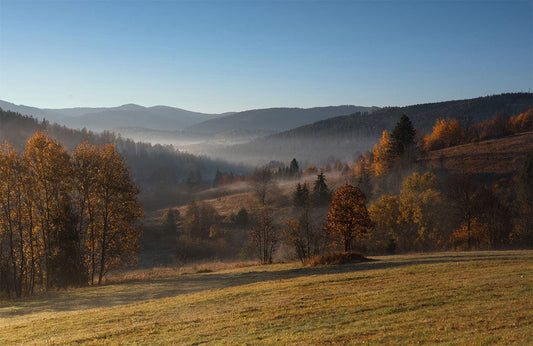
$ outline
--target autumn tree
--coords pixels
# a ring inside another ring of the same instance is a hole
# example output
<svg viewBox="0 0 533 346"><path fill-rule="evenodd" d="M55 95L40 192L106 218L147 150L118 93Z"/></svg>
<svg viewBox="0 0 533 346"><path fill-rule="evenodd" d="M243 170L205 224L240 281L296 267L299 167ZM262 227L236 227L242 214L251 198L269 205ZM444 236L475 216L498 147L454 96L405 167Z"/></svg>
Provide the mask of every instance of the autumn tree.
<svg viewBox="0 0 533 346"><path fill-rule="evenodd" d="M26 291L33 289L28 286L33 281L29 280L28 275L34 276L33 268L28 267L28 259L36 254L28 251L29 243L33 240L28 237L27 212L27 206L30 201L26 197L24 190L24 181L27 176L18 154L9 144L5 143L0 148L0 277L2 275L5 288L8 292L13 289L17 297L21 296L23 292L24 286Z"/></svg>
<svg viewBox="0 0 533 346"><path fill-rule="evenodd" d="M372 151L373 157L372 166L372 171L374 176L378 177L389 173L391 167L393 163L395 157L395 153L398 148L395 148L388 132L384 130L381 138L379 143L376 143Z"/></svg>
<svg viewBox="0 0 533 346"><path fill-rule="evenodd" d="M58 250L56 246L62 246L56 241L62 229L58 223L61 219L62 209L65 199L69 199L72 185L72 169L66 149L58 142L53 140L43 133L37 132L26 142L26 149L23 155L23 159L28 171L28 187L35 211L33 219L39 230L39 239L38 244L40 256L40 274L44 289L47 290L51 283L52 258Z"/></svg>
<svg viewBox="0 0 533 346"><path fill-rule="evenodd" d="M353 251L356 239L363 237L372 229L373 225L370 219L366 205L366 197L358 188L348 184L344 184L334 194L330 205L326 220L325 231L332 236L340 239L343 244L345 251Z"/></svg>
<svg viewBox="0 0 533 346"><path fill-rule="evenodd" d="M402 233L406 243L411 244L411 249L422 250L426 250L443 247L450 236L446 232L447 227L446 220L442 215L445 205L441 193L440 182L437 176L429 171L423 174L414 173L403 181L399 197L402 228Z"/></svg>
<svg viewBox="0 0 533 346"><path fill-rule="evenodd" d="M187 206L184 218L184 230L190 237L204 239L210 238L212 232L211 231L219 221L220 216L214 207L206 202L192 200Z"/></svg>
<svg viewBox="0 0 533 346"><path fill-rule="evenodd" d="M527 156L520 173L518 191L517 211L518 216L514 231L513 232L515 241L524 245L530 248L533 248L533 153L529 153Z"/></svg>
<svg viewBox="0 0 533 346"><path fill-rule="evenodd" d="M258 201L260 206L264 207L269 203L274 191L276 190L276 183L274 179L274 175L272 174L271 170L267 168L263 168L256 171L250 178L249 183L251 187L254 194Z"/></svg>
<svg viewBox="0 0 533 346"><path fill-rule="evenodd" d="M409 246L405 244L405 237L403 237L401 230L401 222L400 203L397 196L387 195L383 195L372 203L369 208L369 216L375 227L368 240L369 248L373 248L379 252L394 253L398 246L403 250L409 247Z"/></svg>
<svg viewBox="0 0 533 346"><path fill-rule="evenodd" d="M367 151L359 156L357 160L356 165L354 169L353 176L356 182L357 187L369 198L371 198L373 188L372 183L372 179L373 173L371 167L373 156L371 152Z"/></svg>
<svg viewBox="0 0 533 346"><path fill-rule="evenodd" d="M471 249L472 245L471 223L475 216L478 187L474 181L473 175L468 173L461 173L459 174L455 174L451 176L448 183L447 194L449 204L452 208L453 212L460 218L462 226L466 232L467 248L469 250Z"/></svg>
<svg viewBox="0 0 533 346"><path fill-rule="evenodd" d="M25 151L21 157L8 144L0 147L0 277L8 283L0 287L4 291L14 290L17 296L33 293L36 286L46 290L53 286L60 287L93 283L96 274L99 284L108 269L132 262L140 232L138 221L142 211L136 201L137 189L130 178L128 168L113 146L97 147L83 143L69 156L63 145L40 132L36 132L27 142Z"/></svg>
<svg viewBox="0 0 533 346"><path fill-rule="evenodd" d="M533 108L530 108L529 110L518 115L510 118L509 121L509 125L512 131L515 133L526 131L530 131L533 130Z"/></svg>
<svg viewBox="0 0 533 346"><path fill-rule="evenodd" d="M110 269L133 263L141 230L138 221L143 214L136 198L139 192L138 188L131 179L129 170L123 159L117 152L113 144L107 144L102 148L101 157L101 163L97 175L97 179L99 186L95 194L96 207L98 212L99 235L98 240L98 284L100 285L104 276Z"/></svg>
<svg viewBox="0 0 533 346"><path fill-rule="evenodd" d="M278 230L274 227L271 211L268 207L262 207L255 216L255 223L253 227L250 231L250 235L258 258L262 264L268 264L272 263L274 251L275 251L278 245L280 238Z"/></svg>
<svg viewBox="0 0 533 346"><path fill-rule="evenodd" d="M277 185L271 170L265 167L256 171L250 178L250 184L252 191L258 202L258 206L254 214L254 224L250 232L251 240L259 259L262 264L266 264L271 263L273 254L278 245L280 237L279 231L275 226L272 217L271 203L273 202L273 198L277 190Z"/></svg>
<svg viewBox="0 0 533 346"><path fill-rule="evenodd" d="M432 133L429 135L424 137L423 142L423 146L424 150L429 151L450 147L464 143L465 139L465 134L463 129L457 119L437 119L436 123L433 127Z"/></svg>

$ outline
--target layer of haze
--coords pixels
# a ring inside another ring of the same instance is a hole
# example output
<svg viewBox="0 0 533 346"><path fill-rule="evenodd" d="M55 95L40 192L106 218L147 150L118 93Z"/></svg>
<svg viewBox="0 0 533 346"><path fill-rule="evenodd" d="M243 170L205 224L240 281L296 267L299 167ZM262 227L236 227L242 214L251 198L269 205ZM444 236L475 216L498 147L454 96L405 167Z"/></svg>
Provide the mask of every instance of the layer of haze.
<svg viewBox="0 0 533 346"><path fill-rule="evenodd" d="M128 103L147 105L163 104L203 112L220 112L279 106L310 107L324 105L354 104L370 106L401 105L474 97L503 92L527 91L533 86L533 1L431 1L366 2L352 1L294 1L290 2L236 1L185 2L181 1L0 1L0 99L38 107L113 106Z"/></svg>

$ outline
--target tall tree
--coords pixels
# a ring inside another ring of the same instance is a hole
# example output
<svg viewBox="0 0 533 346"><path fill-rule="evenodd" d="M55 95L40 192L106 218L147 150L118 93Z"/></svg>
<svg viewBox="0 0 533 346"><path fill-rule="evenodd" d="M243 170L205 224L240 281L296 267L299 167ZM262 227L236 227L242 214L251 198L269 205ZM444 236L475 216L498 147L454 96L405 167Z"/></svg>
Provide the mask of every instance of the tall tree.
<svg viewBox="0 0 533 346"><path fill-rule="evenodd" d="M270 169L264 168L256 171L250 178L249 182L253 192L258 201L258 202L261 207L265 207L270 201L269 200L276 188L276 183L273 175Z"/></svg>
<svg viewBox="0 0 533 346"><path fill-rule="evenodd" d="M533 152L528 154L520 173L520 180L518 190L518 218L514 232L515 236L520 243L530 248L533 248Z"/></svg>
<svg viewBox="0 0 533 346"><path fill-rule="evenodd" d="M472 222L475 217L475 213L477 208L477 196L479 188L474 182L473 175L468 173L461 173L459 174L455 174L450 177L447 190L448 200L453 211L460 219L465 229L467 240L467 249L470 250L472 246L472 227L471 229Z"/></svg>
<svg viewBox="0 0 533 346"><path fill-rule="evenodd" d="M102 279L109 269L133 262L141 230L138 221L143 214L136 198L139 192L138 187L131 181L129 170L121 156L117 153L113 144L108 144L102 148L102 162L97 177L100 187L96 194L98 209L100 211L99 220L100 225L98 263L98 284L102 284Z"/></svg>
<svg viewBox="0 0 533 346"><path fill-rule="evenodd" d="M382 134L382 137L379 143L376 143L372 151L373 155L372 171L376 177L384 175L388 173L393 163L394 157L394 150L393 143L389 134L385 129Z"/></svg>
<svg viewBox="0 0 533 346"><path fill-rule="evenodd" d="M307 184L303 184L298 183L294 192L293 193L293 207L294 211L297 216L297 219L288 221L284 232L289 243L294 249L299 259L303 262L315 255L317 255L320 247L320 235L318 234L313 226L312 219L312 206L310 194Z"/></svg>
<svg viewBox="0 0 533 346"><path fill-rule="evenodd" d="M325 176L322 172L317 175L317 178L314 183L312 195L312 199L313 203L317 206L324 206L328 205L331 200L331 193L327 185Z"/></svg>
<svg viewBox="0 0 533 346"><path fill-rule="evenodd" d="M300 170L298 162L294 157L290 163L289 170L289 175L292 177L298 177L300 174Z"/></svg>
<svg viewBox="0 0 533 346"><path fill-rule="evenodd" d="M279 242L279 233L274 226L270 208L264 207L257 213L254 227L251 229L250 233L252 240L258 258L262 264L268 264L272 263L274 251L276 250Z"/></svg>
<svg viewBox="0 0 533 346"><path fill-rule="evenodd" d="M72 184L72 171L68 154L65 148L57 141L52 140L45 133L37 132L26 142L26 150L23 155L24 164L28 167L28 184L35 210L35 223L39 225L40 237L39 243L41 256L41 268L40 272L44 289L47 290L51 283L50 271L52 258L55 252L54 241L61 229L58 221L62 212L63 200L68 199Z"/></svg>
<svg viewBox="0 0 533 346"><path fill-rule="evenodd" d="M391 134L392 144L393 149L396 155L401 156L412 146L415 144L415 138L416 132L411 121L407 116L408 115L403 114Z"/></svg>
<svg viewBox="0 0 533 346"><path fill-rule="evenodd" d="M373 226L366 205L366 197L358 188L348 184L344 184L334 193L327 216L325 231L331 235L340 239L344 246L344 251L353 251L355 240L363 236L369 232Z"/></svg>

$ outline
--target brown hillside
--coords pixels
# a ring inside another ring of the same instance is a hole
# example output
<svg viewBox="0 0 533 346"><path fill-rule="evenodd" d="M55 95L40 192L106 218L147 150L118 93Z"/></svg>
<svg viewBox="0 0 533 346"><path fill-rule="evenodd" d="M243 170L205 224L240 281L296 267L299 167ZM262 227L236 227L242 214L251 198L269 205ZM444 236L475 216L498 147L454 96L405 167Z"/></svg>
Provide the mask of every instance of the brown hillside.
<svg viewBox="0 0 533 346"><path fill-rule="evenodd" d="M527 153L533 152L533 131L521 133L507 137L466 144L444 149L431 151L418 161L430 168L444 168L458 172L501 174L512 174L518 172L523 164Z"/></svg>

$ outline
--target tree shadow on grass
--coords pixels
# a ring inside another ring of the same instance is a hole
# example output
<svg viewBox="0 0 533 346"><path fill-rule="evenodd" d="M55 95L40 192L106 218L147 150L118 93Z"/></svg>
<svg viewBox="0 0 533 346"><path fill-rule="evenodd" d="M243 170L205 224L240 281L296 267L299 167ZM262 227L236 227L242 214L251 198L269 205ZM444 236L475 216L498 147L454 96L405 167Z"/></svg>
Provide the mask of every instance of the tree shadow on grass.
<svg viewBox="0 0 533 346"><path fill-rule="evenodd" d="M48 313L77 311L90 309L116 306L135 303L156 299L171 297L208 290L219 289L269 281L283 280L314 275L323 275L386 269L424 264L453 263L475 261L525 259L515 253L503 252L496 252L486 253L460 253L432 254L395 257L385 257L380 260L373 260L366 262L338 265L292 268L283 270L269 270L267 266L264 270L253 270L242 272L231 272L183 275L172 277L140 280L136 280L97 287L89 287L60 292L51 292L46 295L0 302L0 324L35 314L42 317Z"/></svg>

